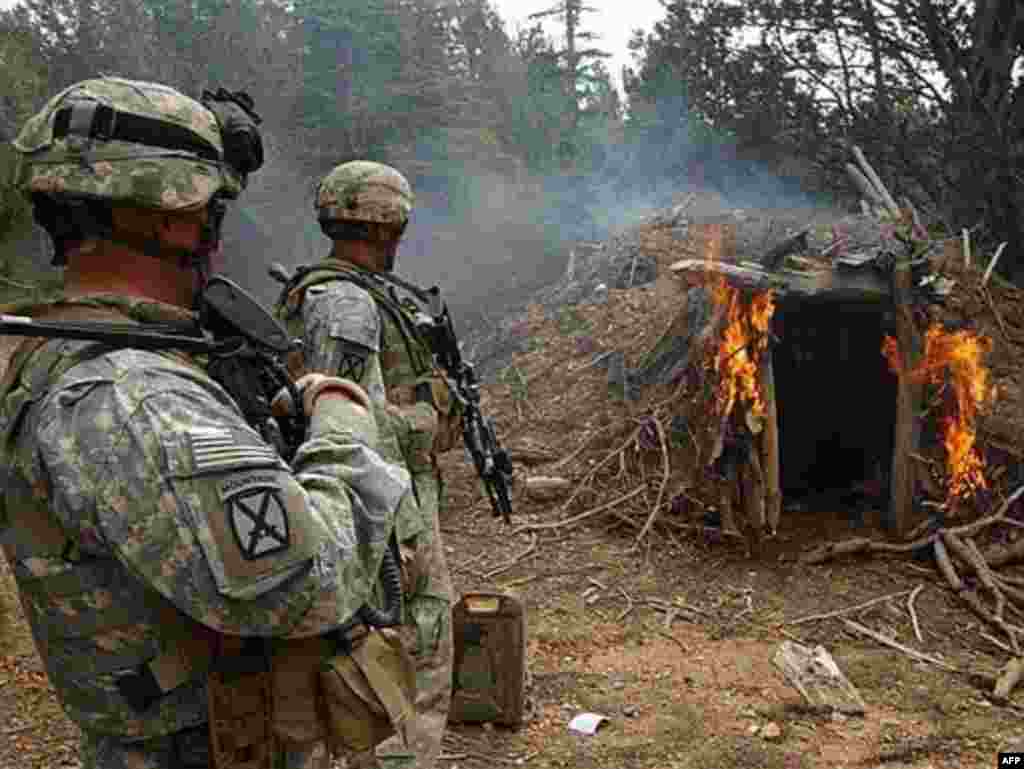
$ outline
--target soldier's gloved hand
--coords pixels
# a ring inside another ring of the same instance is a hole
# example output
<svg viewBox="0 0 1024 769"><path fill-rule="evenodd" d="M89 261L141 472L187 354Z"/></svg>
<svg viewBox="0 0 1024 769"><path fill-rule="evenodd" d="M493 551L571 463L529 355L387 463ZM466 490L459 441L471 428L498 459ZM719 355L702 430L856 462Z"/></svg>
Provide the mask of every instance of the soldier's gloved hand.
<svg viewBox="0 0 1024 769"><path fill-rule="evenodd" d="M368 394L357 384L349 380L311 372L295 382L295 386L302 400L303 413L308 417L312 416L317 398L330 393L344 397L367 409L371 408ZM272 414L277 417L295 416L295 405L289 388L282 388L271 402Z"/></svg>
<svg viewBox="0 0 1024 769"><path fill-rule="evenodd" d="M350 432L357 441L370 445L376 441L377 434L376 423L371 411L371 401L365 390L351 380L315 373L311 373L300 378L295 384L301 399L303 412L309 419L308 439L326 432ZM295 405L289 389L284 388L276 395L270 406L275 416L286 416L295 414Z"/></svg>

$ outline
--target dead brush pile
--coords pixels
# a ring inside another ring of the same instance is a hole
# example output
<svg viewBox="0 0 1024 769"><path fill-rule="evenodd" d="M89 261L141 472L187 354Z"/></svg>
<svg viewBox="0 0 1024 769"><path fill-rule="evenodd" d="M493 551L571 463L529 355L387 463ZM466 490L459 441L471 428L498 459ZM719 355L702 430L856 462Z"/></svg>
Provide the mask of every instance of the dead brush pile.
<svg viewBox="0 0 1024 769"><path fill-rule="evenodd" d="M670 385L635 388L626 372L641 368L658 341L684 318L685 292L681 282L676 293L660 292L653 284L631 289L609 289L606 299L571 305L552 312L535 303L510 330L524 341L487 389L486 406L497 418L500 433L508 445L517 471L516 504L533 508L527 489L530 476L557 476L570 481L569 492L552 505L543 506L545 520L520 527L517 531L560 529L600 517L611 527L625 527L640 539L656 527L663 532L691 526L679 513L703 500L686 492L697 462L690 431L700 428L702 398L693 397L701 383L680 380ZM651 226L640 236L645 250L663 249L683 258L690 246Z"/></svg>

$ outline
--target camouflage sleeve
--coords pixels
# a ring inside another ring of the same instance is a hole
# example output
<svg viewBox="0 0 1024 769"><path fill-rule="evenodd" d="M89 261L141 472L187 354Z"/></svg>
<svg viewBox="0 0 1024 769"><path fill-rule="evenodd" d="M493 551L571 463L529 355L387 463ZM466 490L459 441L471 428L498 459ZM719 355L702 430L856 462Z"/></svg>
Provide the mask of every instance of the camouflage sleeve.
<svg viewBox="0 0 1024 769"><path fill-rule="evenodd" d="M201 623L231 635L317 635L348 619L371 595L399 501L408 489L408 473L385 462L363 443L363 435L373 435L372 417L357 406L319 421L289 468L243 419L231 399L200 370L160 354L124 350L84 362L65 374L39 405L33 431L51 491L51 506L70 537L114 556L133 574Z"/></svg>
<svg viewBox="0 0 1024 769"><path fill-rule="evenodd" d="M312 286L307 290L302 309L306 365L308 370L350 379L358 383L376 400L383 400L383 381L380 370L379 356L382 326L379 311L373 298L366 290L349 281L336 280Z"/></svg>

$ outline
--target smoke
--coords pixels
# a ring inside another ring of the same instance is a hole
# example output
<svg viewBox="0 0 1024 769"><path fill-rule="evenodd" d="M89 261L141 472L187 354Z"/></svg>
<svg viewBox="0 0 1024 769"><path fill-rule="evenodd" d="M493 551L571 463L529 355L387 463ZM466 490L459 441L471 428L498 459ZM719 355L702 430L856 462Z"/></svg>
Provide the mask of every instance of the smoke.
<svg viewBox="0 0 1024 769"><path fill-rule="evenodd" d="M478 158L451 151L441 134L427 131L407 162L392 161L412 181L418 201L398 254L397 273L424 286L439 284L459 324L495 319L522 306L534 292L558 280L564 274L569 252L576 241L602 241L673 203L685 191L717 192L726 208L816 208L829 203L802 190L798 179L777 175L755 157L739 155L735 144L706 127L688 124L685 101L669 96L648 108L649 128L632 131L629 123L588 136L582 161L567 165L583 169L575 172L530 173L525 162L493 149L481 143ZM319 179L302 171L301 159L308 149L287 142L288 125L266 126L267 165L252 177L250 185L225 220L225 250L229 274L264 300L276 299L279 287L266 273L272 261L291 267L321 259L331 247L316 223L312 197ZM527 147L532 156L558 160L555 147ZM324 168L355 158L317 159Z"/></svg>
<svg viewBox="0 0 1024 769"><path fill-rule="evenodd" d="M417 203L398 254L396 272L423 286L439 285L458 320L476 323L520 308L533 292L558 280L565 271L569 250L576 241L599 241L636 224L655 211L669 206L681 193L693 190L719 192L725 208L811 208L824 204L801 190L798 181L776 177L755 161L738 159L729 151L689 147L667 172L664 156L660 158L662 172L634 173L657 166L658 147L607 146L605 164L592 173L540 176L469 171L459 182L466 205L453 205L438 179L415 180ZM267 276L267 266L276 261L290 267L323 258L331 245L318 228L313 207L313 191L318 180L295 173L296 162L280 155L259 173L225 222L225 245L229 274L264 300L275 299L279 287Z"/></svg>

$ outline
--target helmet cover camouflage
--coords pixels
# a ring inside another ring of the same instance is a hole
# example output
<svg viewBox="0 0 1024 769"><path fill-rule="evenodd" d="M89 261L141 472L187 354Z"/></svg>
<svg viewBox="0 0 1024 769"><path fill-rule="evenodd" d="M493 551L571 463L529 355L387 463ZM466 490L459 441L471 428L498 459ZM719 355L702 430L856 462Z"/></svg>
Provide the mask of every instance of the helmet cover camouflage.
<svg viewBox="0 0 1024 769"><path fill-rule="evenodd" d="M107 77L78 82L54 96L39 113L28 120L12 144L22 157L16 183L22 194L42 193L54 196L82 197L144 208L171 211L186 211L204 207L217 192L234 199L244 186L244 179L226 163L182 149L169 149L126 140L90 138L73 134L56 135L57 114L62 108L83 102L106 106L119 112L182 127L223 156L223 142L215 115L202 104L165 85Z"/></svg>
<svg viewBox="0 0 1024 769"><path fill-rule="evenodd" d="M403 226L410 216L414 202L413 190L403 175L390 166L370 161L351 161L335 167L322 181L317 192L316 207L320 221L350 221L373 222Z"/></svg>

